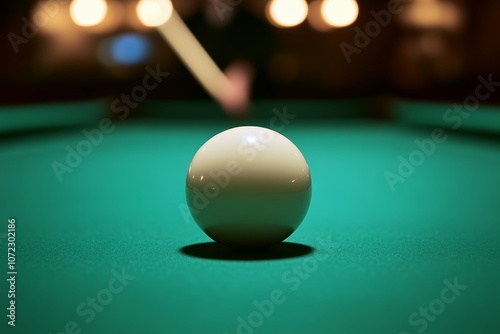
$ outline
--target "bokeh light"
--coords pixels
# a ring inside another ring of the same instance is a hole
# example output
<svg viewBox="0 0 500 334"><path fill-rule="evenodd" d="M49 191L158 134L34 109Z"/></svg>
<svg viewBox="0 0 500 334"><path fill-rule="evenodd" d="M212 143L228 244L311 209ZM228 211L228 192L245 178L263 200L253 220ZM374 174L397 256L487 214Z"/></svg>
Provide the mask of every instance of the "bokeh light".
<svg viewBox="0 0 500 334"><path fill-rule="evenodd" d="M71 15L67 15L69 8L69 4L61 4L57 7L50 8L50 11L43 7L42 3L37 3L32 10L31 17L31 21L40 29L42 33L53 34L59 34L63 31L68 32L68 30L78 29L75 25L70 16Z"/></svg>
<svg viewBox="0 0 500 334"><path fill-rule="evenodd" d="M296 26L303 22L306 18L308 13L308 6L306 0L270 0L267 5L266 10L266 14L269 21L274 25L280 27L291 27Z"/></svg>
<svg viewBox="0 0 500 334"><path fill-rule="evenodd" d="M171 0L140 0L138 4L136 9L139 19L145 26L150 27L154 27L159 26L163 24L168 21L172 14L173 10L173 6Z"/></svg>
<svg viewBox="0 0 500 334"><path fill-rule="evenodd" d="M359 6L355 0L325 0L322 5L321 12L325 21L333 27L345 27L350 25L355 22L358 16L359 12Z"/></svg>
<svg viewBox="0 0 500 334"><path fill-rule="evenodd" d="M461 10L456 3L448 2L442 2L435 0L419 0L411 3L411 5L403 12L402 19L405 24L421 28L442 28L452 30L459 28L462 24L464 20Z"/></svg>
<svg viewBox="0 0 500 334"><path fill-rule="evenodd" d="M89 26L94 26L102 22L106 16L107 10L107 4L105 0L73 0L70 6L70 15L73 20L77 25L86 27Z"/></svg>
<svg viewBox="0 0 500 334"><path fill-rule="evenodd" d="M325 20L321 12L321 8L323 3L323 0L315 0L309 4L309 10L307 19L309 24L316 30L319 31L327 31L332 29L332 26L328 23Z"/></svg>
<svg viewBox="0 0 500 334"><path fill-rule="evenodd" d="M104 66L131 65L137 65L145 62L151 54L151 41L144 35L136 33L125 33L105 39L100 43L97 52L98 59Z"/></svg>
<svg viewBox="0 0 500 334"><path fill-rule="evenodd" d="M120 64L130 65L134 64L138 64L142 62L146 59L150 52L150 44L148 39L142 35L138 34L128 33L116 37L111 43L111 53L115 61Z"/></svg>

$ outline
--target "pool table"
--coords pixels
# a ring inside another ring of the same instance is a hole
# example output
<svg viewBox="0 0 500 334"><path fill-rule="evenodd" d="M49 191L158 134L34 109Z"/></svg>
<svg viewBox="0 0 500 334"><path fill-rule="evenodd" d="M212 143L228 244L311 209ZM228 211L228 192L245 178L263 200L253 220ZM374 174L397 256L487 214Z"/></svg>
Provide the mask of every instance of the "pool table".
<svg viewBox="0 0 500 334"><path fill-rule="evenodd" d="M464 122L464 128L456 129L431 121L446 111L447 105L396 100L386 104L391 117L375 117L371 110L380 104L371 98L340 101L255 101L253 118L228 120L211 101L147 101L127 120L108 114L109 100L47 105L3 107L0 113L0 237L2 278L0 286L1 333L43 334L116 333L234 334L295 333L313 334L408 333L500 333L500 140L490 118L483 134L478 127L480 112ZM189 163L199 147L212 136L228 128L245 124L273 127L295 143L308 161L312 178L312 199L308 214L301 225L284 243L270 249L253 252L234 251L212 242L189 216L185 196L185 180ZM498 120L499 109L481 111ZM474 123L474 131L466 131L468 122ZM11 257L13 267L8 269L8 251Z"/></svg>

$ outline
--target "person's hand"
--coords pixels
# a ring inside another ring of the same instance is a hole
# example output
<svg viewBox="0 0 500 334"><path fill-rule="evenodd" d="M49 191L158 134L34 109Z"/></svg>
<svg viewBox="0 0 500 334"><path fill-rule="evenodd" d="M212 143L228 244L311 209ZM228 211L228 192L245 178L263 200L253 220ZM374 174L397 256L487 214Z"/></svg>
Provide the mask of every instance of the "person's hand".
<svg viewBox="0 0 500 334"><path fill-rule="evenodd" d="M235 61L226 68L224 72L232 85L231 87L224 92L220 98L219 102L227 114L231 116L243 116L248 113L250 105L251 87L254 75L254 71L252 67L248 62L242 61Z"/></svg>

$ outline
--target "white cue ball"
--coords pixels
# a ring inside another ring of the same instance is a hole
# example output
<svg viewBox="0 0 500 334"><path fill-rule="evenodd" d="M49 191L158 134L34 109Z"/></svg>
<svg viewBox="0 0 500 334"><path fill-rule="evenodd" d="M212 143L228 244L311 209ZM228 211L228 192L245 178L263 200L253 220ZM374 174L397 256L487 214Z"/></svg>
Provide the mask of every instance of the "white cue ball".
<svg viewBox="0 0 500 334"><path fill-rule="evenodd" d="M195 154L188 171L186 183L186 194L188 206L194 219L204 232L215 241L233 248L257 248L271 246L285 240L300 225L308 210L311 198L311 177L307 162L297 147L284 136L272 130L254 126L244 126L230 129L216 135L207 141Z"/></svg>

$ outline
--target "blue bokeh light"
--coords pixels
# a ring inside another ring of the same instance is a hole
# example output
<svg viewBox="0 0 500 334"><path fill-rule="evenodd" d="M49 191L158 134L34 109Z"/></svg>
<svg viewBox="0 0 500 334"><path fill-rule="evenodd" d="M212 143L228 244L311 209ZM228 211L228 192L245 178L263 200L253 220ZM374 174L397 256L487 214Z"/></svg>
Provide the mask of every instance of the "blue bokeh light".
<svg viewBox="0 0 500 334"><path fill-rule="evenodd" d="M129 65L139 64L145 61L149 56L151 52L151 44L149 39L143 35L132 33L126 33L113 38L110 44L110 49L111 57L116 64Z"/></svg>

